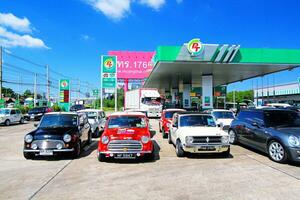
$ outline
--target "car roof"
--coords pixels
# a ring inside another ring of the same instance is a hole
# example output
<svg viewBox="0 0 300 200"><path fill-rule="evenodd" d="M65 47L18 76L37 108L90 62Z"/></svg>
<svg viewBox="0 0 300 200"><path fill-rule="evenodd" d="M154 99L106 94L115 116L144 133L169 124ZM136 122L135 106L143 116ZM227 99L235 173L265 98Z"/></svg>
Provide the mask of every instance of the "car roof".
<svg viewBox="0 0 300 200"><path fill-rule="evenodd" d="M211 116L211 114L200 112L179 112L181 113L176 113L181 116L182 115L200 115L207 116Z"/></svg>
<svg viewBox="0 0 300 200"><path fill-rule="evenodd" d="M3 109L15 110L19 110L19 108L0 108Z"/></svg>
<svg viewBox="0 0 300 200"><path fill-rule="evenodd" d="M166 112L169 111L187 111L184 109L173 108L170 108L162 110Z"/></svg>
<svg viewBox="0 0 300 200"><path fill-rule="evenodd" d="M265 107L263 108L258 108L246 109L242 109L241 112L244 111L293 111L293 110L282 108Z"/></svg>
<svg viewBox="0 0 300 200"><path fill-rule="evenodd" d="M103 112L103 110L97 109L85 109L77 111L78 112Z"/></svg>
<svg viewBox="0 0 300 200"><path fill-rule="evenodd" d="M50 113L45 113L45 115L78 115L78 113L74 112L48 112Z"/></svg>
<svg viewBox="0 0 300 200"><path fill-rule="evenodd" d="M213 109L210 111L214 112L216 111L219 112L232 112L232 111L225 109Z"/></svg>
<svg viewBox="0 0 300 200"><path fill-rule="evenodd" d="M129 111L125 111L123 112L115 112L109 115L110 116L140 116L145 117L146 115L144 113L140 112L133 112Z"/></svg>

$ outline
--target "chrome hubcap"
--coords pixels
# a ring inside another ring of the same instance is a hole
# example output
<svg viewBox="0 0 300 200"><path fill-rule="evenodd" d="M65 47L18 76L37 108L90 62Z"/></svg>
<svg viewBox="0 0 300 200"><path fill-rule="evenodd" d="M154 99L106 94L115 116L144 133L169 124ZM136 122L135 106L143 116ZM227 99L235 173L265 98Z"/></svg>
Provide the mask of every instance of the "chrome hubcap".
<svg viewBox="0 0 300 200"><path fill-rule="evenodd" d="M277 160L275 161L279 161L283 159L284 155L284 150L282 146L282 145L277 142L272 142L269 147L269 153L272 159Z"/></svg>
<svg viewBox="0 0 300 200"><path fill-rule="evenodd" d="M234 131L231 130L229 133L229 142L232 143L235 141L235 135Z"/></svg>

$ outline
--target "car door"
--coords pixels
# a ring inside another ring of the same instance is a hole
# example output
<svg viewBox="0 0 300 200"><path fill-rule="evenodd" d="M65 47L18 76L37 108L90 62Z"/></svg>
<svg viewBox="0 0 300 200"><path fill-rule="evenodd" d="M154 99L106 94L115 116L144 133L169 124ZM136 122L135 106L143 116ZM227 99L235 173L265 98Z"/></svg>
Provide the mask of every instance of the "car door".
<svg viewBox="0 0 300 200"><path fill-rule="evenodd" d="M89 123L88 122L88 118L86 114L84 116L84 124L83 128L84 130L83 129L84 132L86 142L89 138L89 136L90 128L91 128Z"/></svg>
<svg viewBox="0 0 300 200"><path fill-rule="evenodd" d="M171 127L170 126L171 139L175 145L176 141L177 137L176 138L176 133L178 129L178 115L175 114L172 121L173 121Z"/></svg>
<svg viewBox="0 0 300 200"><path fill-rule="evenodd" d="M12 109L10 112L10 121L12 122L16 122L17 121L17 117L16 110Z"/></svg>
<svg viewBox="0 0 300 200"><path fill-rule="evenodd" d="M20 120L21 122L22 115L20 111L21 110L16 110L16 115L18 123Z"/></svg>
<svg viewBox="0 0 300 200"><path fill-rule="evenodd" d="M85 142L86 140L86 135L84 129L84 115L79 115L79 136L82 142Z"/></svg>

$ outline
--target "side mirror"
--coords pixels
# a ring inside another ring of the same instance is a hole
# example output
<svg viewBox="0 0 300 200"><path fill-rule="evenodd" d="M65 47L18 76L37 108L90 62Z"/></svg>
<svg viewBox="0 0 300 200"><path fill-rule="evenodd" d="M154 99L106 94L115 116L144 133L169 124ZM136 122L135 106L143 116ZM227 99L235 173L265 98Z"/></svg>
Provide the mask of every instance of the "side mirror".
<svg viewBox="0 0 300 200"><path fill-rule="evenodd" d="M34 123L34 127L38 127L38 123Z"/></svg>
<svg viewBox="0 0 300 200"><path fill-rule="evenodd" d="M150 135L152 139L155 135L156 133L156 131L155 130L150 130Z"/></svg>
<svg viewBox="0 0 300 200"><path fill-rule="evenodd" d="M259 123L255 122L254 123L253 121L252 126L259 128L261 127Z"/></svg>

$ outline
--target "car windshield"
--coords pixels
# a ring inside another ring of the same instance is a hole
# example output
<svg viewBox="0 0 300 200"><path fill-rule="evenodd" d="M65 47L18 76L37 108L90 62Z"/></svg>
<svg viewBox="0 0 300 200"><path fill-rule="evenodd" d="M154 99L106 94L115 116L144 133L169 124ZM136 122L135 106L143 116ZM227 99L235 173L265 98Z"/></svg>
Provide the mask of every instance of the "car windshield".
<svg viewBox="0 0 300 200"><path fill-rule="evenodd" d="M30 113L35 113L44 112L45 108L39 107L41 108L34 108L28 111Z"/></svg>
<svg viewBox="0 0 300 200"><path fill-rule="evenodd" d="M170 119L173 117L174 113L177 113L179 111L167 111L165 114L165 118Z"/></svg>
<svg viewBox="0 0 300 200"><path fill-rule="evenodd" d="M95 112L83 112L86 113L89 119L95 119L97 117L97 113Z"/></svg>
<svg viewBox="0 0 300 200"><path fill-rule="evenodd" d="M44 115L44 116L41 121L39 127L42 128L47 128L64 127L73 127L77 126L77 115L72 115L69 114L65 115Z"/></svg>
<svg viewBox="0 0 300 200"><path fill-rule="evenodd" d="M215 111L212 113L215 118L218 119L234 119L234 116L232 112L224 111Z"/></svg>
<svg viewBox="0 0 300 200"><path fill-rule="evenodd" d="M180 125L181 127L190 126L210 126L215 127L216 125L214 120L212 116L206 115L188 115L184 116L181 116L180 119Z"/></svg>
<svg viewBox="0 0 300 200"><path fill-rule="evenodd" d="M264 115L267 128L268 127L296 127L300 126L300 119L299 115L295 112L291 111L268 111L264 113Z"/></svg>
<svg viewBox="0 0 300 200"><path fill-rule="evenodd" d="M0 109L0 114L6 114L4 115L9 114L10 114L10 110L8 109Z"/></svg>
<svg viewBox="0 0 300 200"><path fill-rule="evenodd" d="M110 118L108 125L108 128L145 128L146 126L146 121L144 117L132 116L122 116L118 117L114 117Z"/></svg>

